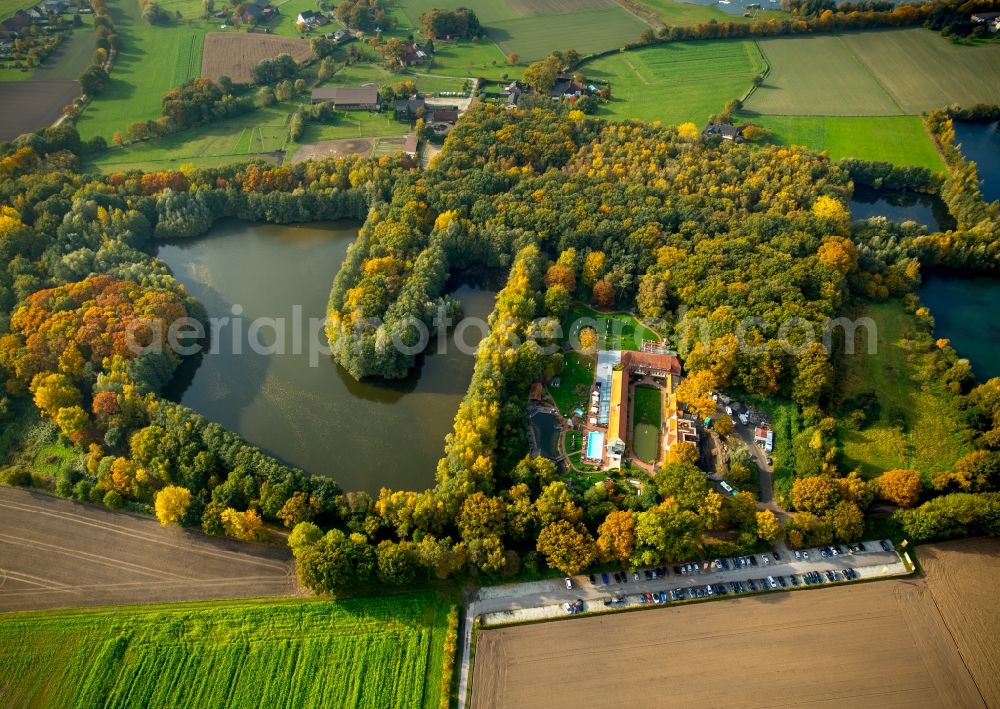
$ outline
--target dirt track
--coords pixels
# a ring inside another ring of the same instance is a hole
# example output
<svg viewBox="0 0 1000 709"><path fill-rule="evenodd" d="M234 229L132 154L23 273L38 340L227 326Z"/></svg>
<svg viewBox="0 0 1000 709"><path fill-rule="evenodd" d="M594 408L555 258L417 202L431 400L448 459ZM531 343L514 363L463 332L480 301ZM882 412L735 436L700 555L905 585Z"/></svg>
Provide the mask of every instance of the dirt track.
<svg viewBox="0 0 1000 709"><path fill-rule="evenodd" d="M595 702L621 706L647 702L658 705L724 707L811 706L894 707L973 707L985 705L936 608L927 582L917 579L768 595L688 606L484 631L480 633L476 654L472 706L476 709L504 707L581 707ZM978 648L996 654L995 643Z"/></svg>
<svg viewBox="0 0 1000 709"><path fill-rule="evenodd" d="M302 145L292 158L291 162L296 163L308 160L318 160L328 158L338 158L356 155L367 157L371 155L374 147L374 139L366 138L346 139L328 141L323 141L315 143Z"/></svg>
<svg viewBox="0 0 1000 709"><path fill-rule="evenodd" d="M23 490L0 487L0 611L99 605L289 595L296 592L292 563L286 549L213 538L175 527L163 528L155 520L81 504Z"/></svg>

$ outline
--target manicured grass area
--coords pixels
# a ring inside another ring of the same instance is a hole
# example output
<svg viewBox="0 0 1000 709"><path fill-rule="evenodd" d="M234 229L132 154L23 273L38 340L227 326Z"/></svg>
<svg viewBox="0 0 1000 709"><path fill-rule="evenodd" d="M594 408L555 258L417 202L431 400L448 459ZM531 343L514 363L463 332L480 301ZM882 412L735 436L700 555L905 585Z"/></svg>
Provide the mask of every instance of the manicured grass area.
<svg viewBox="0 0 1000 709"><path fill-rule="evenodd" d="M843 469L860 468L863 475L872 476L893 468L910 468L918 470L928 479L935 472L950 470L955 461L966 451L967 446L953 414L952 396L937 384L921 386L915 384L914 375L919 358L910 341L916 330L915 320L898 301L868 305L865 312L877 325L877 353L869 355L864 344L855 350L858 354L845 356L841 395L848 403L871 391L878 399L878 410L873 419L856 428L843 417L840 427Z"/></svg>
<svg viewBox="0 0 1000 709"><path fill-rule="evenodd" d="M559 377L560 382L558 387L549 386L548 391L550 395L555 402L563 416L570 416L577 407L586 409L587 401L587 394L594 380L594 370L596 363L595 358L576 352L568 352L565 357L563 370Z"/></svg>
<svg viewBox="0 0 1000 709"><path fill-rule="evenodd" d="M764 70L764 61L754 42L715 40L700 42L670 43L604 57L583 65L582 70L587 78L611 81L612 100L600 108L599 115L616 119L633 118L670 124L692 121L701 124L711 115L720 112L728 100L740 97L751 85L754 77Z"/></svg>
<svg viewBox="0 0 1000 709"><path fill-rule="evenodd" d="M486 30L505 55L516 52L522 59L535 60L548 55L553 50L571 47L584 55L618 48L631 41L636 41L649 26L617 4L594 9L553 15L526 17L490 23Z"/></svg>
<svg viewBox="0 0 1000 709"><path fill-rule="evenodd" d="M404 81L414 81L418 90L423 93L435 93L443 91L454 92L462 91L465 84L465 79L451 76L428 76L423 71L412 73L395 73L386 69L379 63L372 63L365 62L341 66L322 86L356 86L366 83L375 83L381 86L391 86Z"/></svg>
<svg viewBox="0 0 1000 709"><path fill-rule="evenodd" d="M760 113L798 115L862 115L875 116L896 115L905 113L838 34L818 36L764 39L758 43L771 68L765 82L750 97L746 103L746 108ZM895 67L895 71L908 71L907 67ZM871 39L877 39L877 34L871 34Z"/></svg>
<svg viewBox="0 0 1000 709"><path fill-rule="evenodd" d="M648 463L652 463L658 458L660 425L662 415L661 408L661 393L659 389L648 387L638 386L634 388L633 405L633 450L638 458Z"/></svg>
<svg viewBox="0 0 1000 709"><path fill-rule="evenodd" d="M1000 45L994 42L975 46L955 44L937 33L921 28L844 34L843 41L866 66L906 113L919 113L954 103L969 106L979 103L996 103L1000 98Z"/></svg>
<svg viewBox="0 0 1000 709"><path fill-rule="evenodd" d="M598 333L598 350L639 350L644 340L660 340L657 334L638 322L631 314L622 312L612 313L604 313L596 311L584 304L576 302L571 307L563 322L564 341L571 341L583 327L593 327Z"/></svg>
<svg viewBox="0 0 1000 709"><path fill-rule="evenodd" d="M161 97L164 92L200 74L204 36L209 27L208 23L176 24L165 26L152 26L141 19L137 2L133 0L112 0L108 4L122 42L122 48L113 69L109 85L86 109L76 125L84 140L98 134L110 142L115 131L125 132L129 124L135 121L155 119L161 114Z"/></svg>
<svg viewBox="0 0 1000 709"><path fill-rule="evenodd" d="M828 151L832 160L852 157L873 161L886 161L897 165L926 167L934 172L942 172L946 166L918 116L853 117L833 116L780 116L742 115L742 119L752 121L765 127L771 132L773 141L780 144L805 146L817 151Z"/></svg>
<svg viewBox="0 0 1000 709"><path fill-rule="evenodd" d="M338 122L334 124L308 124L300 143L311 143L324 140L334 140L350 138L404 135L410 131L409 126L394 119L390 113L384 113L374 114L362 111L353 111L340 114Z"/></svg>
<svg viewBox="0 0 1000 709"><path fill-rule="evenodd" d="M289 103L255 111L251 113L173 134L165 137L107 150L88 163L85 168L104 172L123 171L131 169L154 169L175 168L181 164L190 163L200 167L215 166L249 159L261 153L283 151L288 140L288 117L294 106Z"/></svg>
<svg viewBox="0 0 1000 709"><path fill-rule="evenodd" d="M74 706L293 706L437 707L444 662L444 638L452 599L424 593L329 602L287 601L236 601L0 615L0 667L6 705L23 707Z"/></svg>
<svg viewBox="0 0 1000 709"><path fill-rule="evenodd" d="M567 430L564 435L564 447L567 453L571 455L575 453L579 453L582 449L583 443L583 436L581 431L575 430Z"/></svg>

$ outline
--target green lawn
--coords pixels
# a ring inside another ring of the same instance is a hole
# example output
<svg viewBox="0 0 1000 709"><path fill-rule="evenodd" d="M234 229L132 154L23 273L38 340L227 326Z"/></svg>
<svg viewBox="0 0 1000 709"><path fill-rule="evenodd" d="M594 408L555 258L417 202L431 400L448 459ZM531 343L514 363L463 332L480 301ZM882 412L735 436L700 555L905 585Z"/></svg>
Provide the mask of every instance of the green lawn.
<svg viewBox="0 0 1000 709"><path fill-rule="evenodd" d="M786 116L742 115L740 119L749 120L762 125L770 131L774 142L785 145L802 145L817 151L828 151L832 160L852 157L873 161L886 161L897 165L926 167L934 172L942 172L946 166L926 130L919 116L854 117L830 116Z"/></svg>
<svg viewBox="0 0 1000 709"><path fill-rule="evenodd" d="M362 62L350 65L342 65L323 86L355 86L367 83L375 83L380 86L392 86L408 79L414 82L421 93L453 92L461 92L465 84L465 79L452 76L427 75L420 66L415 68L421 71L414 73L397 73L389 71L379 63Z"/></svg>
<svg viewBox="0 0 1000 709"><path fill-rule="evenodd" d="M661 409L661 392L658 388L638 386L634 389L633 406L633 450L638 458L648 463L653 463L658 459L659 447L659 437L662 414Z"/></svg>
<svg viewBox="0 0 1000 709"><path fill-rule="evenodd" d="M583 65L582 71L589 78L610 81L612 100L600 108L598 115L620 120L630 118L674 124L689 121L704 123L710 115L720 112L727 101L739 97L751 86L754 77L764 71L764 62L754 42L742 41L713 40L664 44L601 58Z"/></svg>
<svg viewBox="0 0 1000 709"><path fill-rule="evenodd" d="M847 470L858 468L869 477L894 468L912 468L920 471L927 479L932 473L949 470L967 448L953 414L955 409L952 396L935 384L921 387L914 379L915 368L922 355L915 352L911 342L917 327L913 318L898 301L868 305L865 315L873 319L877 326L877 354L869 354L863 345L856 349L857 354L845 356L841 394L849 410L851 400L867 392L874 392L879 402L877 417L858 428L849 424L845 418L852 411L844 410L840 430L843 468Z"/></svg>
<svg viewBox="0 0 1000 709"><path fill-rule="evenodd" d="M579 330L584 327L594 327L599 334L598 349L607 350L639 350L644 340L660 340L657 334L637 322L636 318L630 314L622 312L604 313L596 311L584 304L576 302L571 307L563 322L564 341L571 341L573 336L578 336Z"/></svg>
<svg viewBox="0 0 1000 709"><path fill-rule="evenodd" d="M472 9L482 24L486 25L501 20L509 20L523 15L506 0L397 0L397 4L411 21L413 27L419 27L419 16L431 8L438 8L452 10L462 7L466 7Z"/></svg>
<svg viewBox="0 0 1000 709"><path fill-rule="evenodd" d="M563 370L559 377L560 382L558 387L549 386L548 391L550 395L555 402L563 416L570 416L577 407L586 407L588 391L594 380L594 370L596 363L595 358L576 352L568 352L565 357Z"/></svg>
<svg viewBox="0 0 1000 709"><path fill-rule="evenodd" d="M111 0L108 4L122 42L122 48L112 71L110 84L86 109L76 125L84 140L98 134L110 142L115 131L124 132L132 121L155 119L161 115L161 96L168 90L200 74L204 35L210 26L206 23L178 24L166 26L151 26L142 20L136 0Z"/></svg>
<svg viewBox="0 0 1000 709"><path fill-rule="evenodd" d="M535 60L545 57L553 50L573 48L583 55L619 48L629 42L637 41L644 30L650 27L637 17L618 5L567 13L525 17L490 23L486 31L505 55L516 52L523 60Z"/></svg>
<svg viewBox="0 0 1000 709"><path fill-rule="evenodd" d="M458 42L439 42L435 44L435 55L432 63L425 67L415 67L415 71L459 77L482 77L499 81L505 72L512 77L520 77L526 62L520 60L518 65L512 66L508 64L504 53L488 37L483 39Z"/></svg>
<svg viewBox="0 0 1000 709"><path fill-rule="evenodd" d="M450 600L425 593L330 602L286 601L237 601L0 615L0 673L6 707L109 706L206 707L243 706L278 707L329 706L438 708Z"/></svg>

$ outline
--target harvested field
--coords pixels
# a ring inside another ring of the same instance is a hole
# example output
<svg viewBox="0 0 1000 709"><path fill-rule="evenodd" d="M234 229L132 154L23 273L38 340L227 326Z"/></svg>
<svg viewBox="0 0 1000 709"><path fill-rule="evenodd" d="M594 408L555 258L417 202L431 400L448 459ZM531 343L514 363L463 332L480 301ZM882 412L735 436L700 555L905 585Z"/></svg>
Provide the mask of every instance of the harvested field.
<svg viewBox="0 0 1000 709"><path fill-rule="evenodd" d="M995 590L1000 582L1000 538L983 538L963 540L919 547L918 555L938 610L950 630L961 655L988 706L1000 706L1000 653L996 649L996 639L1000 633L1000 617L997 613Z"/></svg>
<svg viewBox="0 0 1000 709"><path fill-rule="evenodd" d="M37 131L50 125L62 114L62 108L80 94L80 88L76 81L61 80L47 81L32 80L28 81L0 82L0 105L5 107L0 116L0 140L10 140L21 134Z"/></svg>
<svg viewBox="0 0 1000 709"><path fill-rule="evenodd" d="M593 702L595 697L613 697L616 704L642 703L653 697L668 697L671 706L703 706L710 695L710 706L849 705L853 707L977 707L985 704L936 606L937 597L923 578L786 593L574 620L481 631L476 650L473 707L577 707ZM996 655L996 644L988 641L983 645L972 644L978 652Z"/></svg>
<svg viewBox="0 0 1000 709"><path fill-rule="evenodd" d="M298 63L312 58L312 51L308 41L287 37L250 33L210 33L205 36L201 75L214 81L218 80L220 76L227 75L234 83L251 83L253 79L252 70L261 60L275 57L281 54L290 54Z"/></svg>
<svg viewBox="0 0 1000 709"><path fill-rule="evenodd" d="M314 159L337 158L355 155L370 156L375 142L371 139L347 139L345 140L334 140L302 145L292 157L291 162L296 163Z"/></svg>
<svg viewBox="0 0 1000 709"><path fill-rule="evenodd" d="M201 533L172 527L163 529L155 519L140 517L18 489L0 488L0 611L55 608L115 604L288 595L296 592L292 563L287 548L207 537Z"/></svg>
<svg viewBox="0 0 1000 709"><path fill-rule="evenodd" d="M583 55L619 48L630 42L637 41L642 32L650 26L618 4L557 14L530 16L490 23L486 28L487 35L496 43L504 54L517 53L523 61L533 61L547 56L553 49L553 38L564 37L566 42Z"/></svg>

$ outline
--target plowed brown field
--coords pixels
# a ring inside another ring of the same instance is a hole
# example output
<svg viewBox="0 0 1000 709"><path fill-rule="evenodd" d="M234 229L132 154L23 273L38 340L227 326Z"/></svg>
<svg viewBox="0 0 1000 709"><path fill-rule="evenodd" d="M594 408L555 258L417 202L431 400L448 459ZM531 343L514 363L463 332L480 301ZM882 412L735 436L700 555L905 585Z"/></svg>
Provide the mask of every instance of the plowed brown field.
<svg viewBox="0 0 1000 709"><path fill-rule="evenodd" d="M275 57L281 54L289 54L298 62L303 62L313 56L309 41L294 38L254 33L233 33L210 33L205 36L201 75L214 81L224 74L236 83L251 83L253 78L252 70L262 59Z"/></svg>
<svg viewBox="0 0 1000 709"><path fill-rule="evenodd" d="M1000 540L976 540L921 548L920 553L929 577L744 598L695 605L481 631L476 651L472 706L476 709L507 707L579 707L596 703L623 706L650 701L654 705L721 707L823 706L880 707L964 707L999 706L998 679L997 616L989 596L1000 574Z"/></svg>

